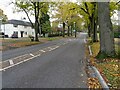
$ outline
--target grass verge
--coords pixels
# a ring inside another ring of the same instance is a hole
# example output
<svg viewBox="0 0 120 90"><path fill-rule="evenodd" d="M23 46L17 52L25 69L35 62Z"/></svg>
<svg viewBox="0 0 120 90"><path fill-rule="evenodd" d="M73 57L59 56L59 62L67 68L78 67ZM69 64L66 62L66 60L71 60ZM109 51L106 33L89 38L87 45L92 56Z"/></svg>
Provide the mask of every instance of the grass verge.
<svg viewBox="0 0 120 90"><path fill-rule="evenodd" d="M110 87L112 88L110 89L120 89L120 83L119 85L120 79L120 68L119 70L120 66L120 62L118 61L120 61L119 56L120 58L120 48L119 44L117 43L120 43L120 42L117 41L119 40L116 41L115 39L115 48L117 55L116 57L112 58L108 58L102 59L102 62L99 62L99 59L96 58L97 54L98 55L100 48L100 43L98 42L92 44L90 43L92 51L93 54L90 58L91 63L96 66L101 74L108 85Z"/></svg>
<svg viewBox="0 0 120 90"><path fill-rule="evenodd" d="M14 39L16 38L12 39L11 38L7 39L0 39L0 41L2 44L0 47L0 51L3 51L17 48L28 46L39 44L40 44L50 41L61 39L63 37L51 37L49 38L39 38L39 42L29 40L31 39L29 38L20 38Z"/></svg>

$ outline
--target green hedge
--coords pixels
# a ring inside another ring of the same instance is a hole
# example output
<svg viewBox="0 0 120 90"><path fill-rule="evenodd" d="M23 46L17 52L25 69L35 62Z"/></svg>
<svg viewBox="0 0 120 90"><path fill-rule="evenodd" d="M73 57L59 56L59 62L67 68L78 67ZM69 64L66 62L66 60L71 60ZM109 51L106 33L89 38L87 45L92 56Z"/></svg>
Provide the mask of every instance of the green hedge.
<svg viewBox="0 0 120 90"><path fill-rule="evenodd" d="M53 37L62 36L62 34L49 34L48 37Z"/></svg>
<svg viewBox="0 0 120 90"><path fill-rule="evenodd" d="M120 32L114 32L114 38L120 38Z"/></svg>

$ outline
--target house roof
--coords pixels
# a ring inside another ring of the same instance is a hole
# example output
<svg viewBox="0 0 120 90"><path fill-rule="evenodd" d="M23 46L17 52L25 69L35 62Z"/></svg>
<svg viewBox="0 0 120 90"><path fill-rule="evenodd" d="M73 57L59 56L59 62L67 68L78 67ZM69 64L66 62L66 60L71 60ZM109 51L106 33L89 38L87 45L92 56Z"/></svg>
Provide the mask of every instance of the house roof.
<svg viewBox="0 0 120 90"><path fill-rule="evenodd" d="M24 21L20 20L16 20L12 19L13 20L9 20L3 24L12 24L25 26L31 26L31 23L29 22Z"/></svg>

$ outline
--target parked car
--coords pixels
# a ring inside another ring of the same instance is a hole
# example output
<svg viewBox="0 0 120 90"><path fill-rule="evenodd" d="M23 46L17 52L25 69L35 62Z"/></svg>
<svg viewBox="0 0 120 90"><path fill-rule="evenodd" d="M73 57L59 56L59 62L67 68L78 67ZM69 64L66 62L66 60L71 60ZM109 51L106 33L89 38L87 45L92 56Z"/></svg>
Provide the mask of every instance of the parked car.
<svg viewBox="0 0 120 90"><path fill-rule="evenodd" d="M11 37L12 38L18 38L18 35L14 33Z"/></svg>
<svg viewBox="0 0 120 90"><path fill-rule="evenodd" d="M6 38L9 38L9 36L7 35L3 36Z"/></svg>

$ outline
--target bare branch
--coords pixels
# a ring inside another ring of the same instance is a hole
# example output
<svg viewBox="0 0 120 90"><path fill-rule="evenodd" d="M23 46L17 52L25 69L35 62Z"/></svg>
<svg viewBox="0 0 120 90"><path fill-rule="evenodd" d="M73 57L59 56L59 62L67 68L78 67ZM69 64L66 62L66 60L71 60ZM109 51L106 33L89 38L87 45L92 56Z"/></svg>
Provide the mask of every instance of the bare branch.
<svg viewBox="0 0 120 90"><path fill-rule="evenodd" d="M34 26L34 25L31 20L29 16L27 11L23 8L22 7L23 10L26 14L32 26L33 28Z"/></svg>

